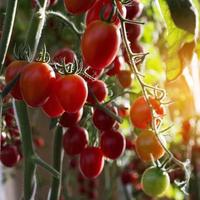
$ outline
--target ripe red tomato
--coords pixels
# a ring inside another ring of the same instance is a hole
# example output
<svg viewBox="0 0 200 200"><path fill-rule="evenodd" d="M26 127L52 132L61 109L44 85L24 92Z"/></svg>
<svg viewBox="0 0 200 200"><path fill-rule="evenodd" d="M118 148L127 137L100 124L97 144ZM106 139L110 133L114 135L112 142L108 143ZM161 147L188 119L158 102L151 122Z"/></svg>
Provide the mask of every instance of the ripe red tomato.
<svg viewBox="0 0 200 200"><path fill-rule="evenodd" d="M104 68L111 64L114 59L116 56L119 48L120 42L120 38L119 31L115 25L104 22L99 20L93 22L86 28L85 32L82 37L81 44L81 49L82 53L85 63L93 68L100 69Z"/></svg>
<svg viewBox="0 0 200 200"><path fill-rule="evenodd" d="M134 126L138 128L145 129L149 126L152 121L152 117L150 109L147 102L146 101L144 97L145 96L140 96L142 97L137 98L133 103L131 107L130 114L130 118L133 125ZM157 114L158 115L161 117L162 117L164 113L164 109L163 108L158 101L152 98L149 99L149 100L153 108Z"/></svg>
<svg viewBox="0 0 200 200"><path fill-rule="evenodd" d="M101 137L100 146L105 157L109 158L110 159L114 160L121 156L124 152L125 148L125 139L123 135L119 132L115 130L108 130L103 132Z"/></svg>
<svg viewBox="0 0 200 200"><path fill-rule="evenodd" d="M63 139L63 146L66 154L71 155L76 155L80 153L86 147L88 143L88 134L87 130L83 128L78 126L73 126L75 127L70 127L65 133Z"/></svg>
<svg viewBox="0 0 200 200"><path fill-rule="evenodd" d="M61 117L59 122L61 126L66 127L71 127L75 125L81 120L83 113L83 109L80 109L78 112L72 113L65 112Z"/></svg>
<svg viewBox="0 0 200 200"><path fill-rule="evenodd" d="M34 140L35 147L36 146L40 148L44 147L45 146L45 142L43 138L41 137L36 137Z"/></svg>
<svg viewBox="0 0 200 200"><path fill-rule="evenodd" d="M133 75L130 70L121 70L118 74L117 76L121 86L124 88L128 88L131 87L132 82L133 78Z"/></svg>
<svg viewBox="0 0 200 200"><path fill-rule="evenodd" d="M126 6L127 14L126 18L132 20L132 19L140 16L142 12L143 8L143 4L141 3L137 0L133 0L130 5Z"/></svg>
<svg viewBox="0 0 200 200"><path fill-rule="evenodd" d="M99 109L95 109L94 113L93 114L93 122L97 129L102 130L102 131L111 129L116 123L117 122L103 111ZM117 114L117 110L113 108L110 108L110 106L107 106L108 110L109 109L116 114Z"/></svg>
<svg viewBox="0 0 200 200"><path fill-rule="evenodd" d="M126 150L135 150L135 141L132 140L126 137L125 140L126 138Z"/></svg>
<svg viewBox="0 0 200 200"><path fill-rule="evenodd" d="M53 59L53 61L58 63L62 63L64 62L65 64L69 63L73 63L75 58L76 58L76 56L74 52L75 51L70 50L72 49L66 48L62 48L64 49L60 49L54 54Z"/></svg>
<svg viewBox="0 0 200 200"><path fill-rule="evenodd" d="M89 103L94 104L95 102L95 100L91 93L92 91L99 103L102 103L107 96L108 94L108 90L106 84L101 80L96 80L88 83L89 90L87 100Z"/></svg>
<svg viewBox="0 0 200 200"><path fill-rule="evenodd" d="M112 76L113 76L118 74L122 67L123 63L122 57L116 56L114 60L109 67L110 67L109 72L108 70L107 75Z"/></svg>
<svg viewBox="0 0 200 200"><path fill-rule="evenodd" d="M128 40L132 43L136 42L135 41L140 39L141 33L141 25L137 24L126 24L126 28ZM133 50L135 49L137 48L133 48Z"/></svg>
<svg viewBox="0 0 200 200"><path fill-rule="evenodd" d="M122 172L121 176L121 180L124 185L130 184L134 184L134 185L138 182L139 176L136 172L132 171L126 171Z"/></svg>
<svg viewBox="0 0 200 200"><path fill-rule="evenodd" d="M65 110L67 112L69 112L74 113L79 111L84 105L86 101L88 94L87 84L83 78L76 74L71 74L73 75L68 75L61 77L57 80L55 85L56 95L61 105Z"/></svg>
<svg viewBox="0 0 200 200"><path fill-rule="evenodd" d="M80 170L83 175L84 176L90 179L98 177L102 171L104 166L104 161L103 154L100 148L96 147L87 147L81 152L80 157Z"/></svg>
<svg viewBox="0 0 200 200"><path fill-rule="evenodd" d="M27 61L18 60L14 60L16 61L11 62L6 69L5 76L5 77L6 84L10 84L8 83L13 80L17 75L18 74L20 74L24 68L28 63ZM20 88L19 81L17 81L15 86L12 88L11 93L14 98L20 100L22 99L22 96Z"/></svg>
<svg viewBox="0 0 200 200"><path fill-rule="evenodd" d="M110 15L112 11L113 6L112 4L112 0L100 0L102 1L97 1L91 9L87 12L86 17L86 23L87 27L91 22L98 20L101 20L100 15L104 8L104 18L107 19ZM125 6L124 6L119 2L121 1L117 1L117 6L119 10L122 15L122 16L126 17L126 10ZM116 13L112 18L112 22L114 22L114 24L118 26L120 23L120 21Z"/></svg>
<svg viewBox="0 0 200 200"><path fill-rule="evenodd" d="M22 95L24 100L29 106L36 107L43 105L48 99L51 92L51 89L54 83L55 79L55 74L51 66L46 63L36 62L32 62L26 66L21 74L20 81L20 87Z"/></svg>
<svg viewBox="0 0 200 200"><path fill-rule="evenodd" d="M128 106L120 105L118 108L118 110L119 116L125 118L123 117L128 117L130 113L130 107Z"/></svg>
<svg viewBox="0 0 200 200"><path fill-rule="evenodd" d="M136 140L135 147L136 147L136 151L139 157L142 161L147 162L152 161L152 157L155 160L157 160L161 158L165 153L165 151L164 149L157 138L155 134L151 131L150 131L147 130L141 133L140 133ZM163 137L162 140L164 142L165 142Z"/></svg>
<svg viewBox="0 0 200 200"><path fill-rule="evenodd" d="M80 0L82 1L78 0L64 0L64 4L67 11L74 15L78 15L83 13L87 11L87 10L91 8L96 1L97 0Z"/></svg>

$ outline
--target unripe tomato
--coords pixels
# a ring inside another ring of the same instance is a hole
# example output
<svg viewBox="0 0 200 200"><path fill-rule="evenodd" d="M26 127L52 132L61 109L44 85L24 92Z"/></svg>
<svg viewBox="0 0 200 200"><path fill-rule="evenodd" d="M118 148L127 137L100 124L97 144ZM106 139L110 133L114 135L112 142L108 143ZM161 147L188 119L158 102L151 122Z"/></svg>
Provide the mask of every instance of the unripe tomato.
<svg viewBox="0 0 200 200"><path fill-rule="evenodd" d="M108 90L106 84L101 80L96 80L88 83L89 90L87 100L89 103L94 104L95 102L95 100L91 93L92 92L100 104L101 103L102 103L107 96L108 94Z"/></svg>
<svg viewBox="0 0 200 200"><path fill-rule="evenodd" d="M125 148L125 139L123 135L119 132L114 130L108 130L103 132L101 137L100 146L102 150L104 156L110 159L114 160L121 156L124 152Z"/></svg>
<svg viewBox="0 0 200 200"><path fill-rule="evenodd" d="M96 147L87 147L81 152L80 157L80 170L81 172L85 177L90 179L98 177L102 171L104 166L104 161L103 154L100 148Z"/></svg>
<svg viewBox="0 0 200 200"><path fill-rule="evenodd" d="M141 3L137 0L133 0L130 5L126 6L127 12L127 14L126 18L132 20L132 19L140 16L142 12L143 8L143 4Z"/></svg>
<svg viewBox="0 0 200 200"><path fill-rule="evenodd" d="M100 69L104 68L111 64L114 59L116 56L119 48L120 42L120 38L119 31L115 25L104 22L99 20L100 21L97 20L88 25L82 37L81 44L81 49L83 57L85 63L93 68Z"/></svg>
<svg viewBox="0 0 200 200"><path fill-rule="evenodd" d="M149 126L152 121L152 118L151 111L145 98L144 97L143 95L135 100L131 106L130 115L130 119L134 127L136 127L141 129L145 129ZM164 109L163 108L158 101L152 98L149 99L149 100L153 108L157 114L158 115L161 117L162 117L164 113Z"/></svg>
<svg viewBox="0 0 200 200"><path fill-rule="evenodd" d="M24 100L29 106L36 107L43 105L48 99L53 85L55 80L55 74L51 66L46 63L36 62L32 62L25 67L21 74L20 81L20 87L22 95Z"/></svg>
<svg viewBox="0 0 200 200"><path fill-rule="evenodd" d="M64 62L65 64L69 63L73 63L75 58L76 58L76 56L73 50L72 50L68 48L62 48L64 49L60 49L54 54L53 59L53 61L58 63L62 63Z"/></svg>
<svg viewBox="0 0 200 200"><path fill-rule="evenodd" d="M61 105L67 113L68 112L74 113L79 111L84 105L86 101L88 94L87 84L86 83L84 79L80 76L76 74L71 74L73 75L68 75L60 77L56 82L55 86L56 90L56 95Z"/></svg>
<svg viewBox="0 0 200 200"><path fill-rule="evenodd" d="M139 134L139 135L137 138L135 143L136 151L139 157L142 161L147 162L152 161L152 159L157 160L161 158L165 153L165 151L164 149L157 138L155 134L151 131L146 130L146 131L143 132ZM163 139L162 137L162 142L165 143L164 137Z"/></svg>
<svg viewBox="0 0 200 200"><path fill-rule="evenodd" d="M156 167L151 167L147 169L146 169L143 175L142 174L142 178L141 182L143 186L143 191L148 195L152 197L157 197L163 194L167 189L170 184L170 179L168 174L161 169L160 169Z"/></svg>
<svg viewBox="0 0 200 200"><path fill-rule="evenodd" d="M7 84L9 84L9 82L16 78L17 75L21 73L25 66L26 65L29 63L26 61L18 60L14 60L16 61L11 62L6 69L5 76L6 85ZM14 98L20 100L22 99L22 96L20 88L19 80L18 80L13 88L12 87L11 93Z"/></svg>
<svg viewBox="0 0 200 200"><path fill-rule="evenodd" d="M135 150L135 141L132 140L126 137L126 150Z"/></svg>
<svg viewBox="0 0 200 200"><path fill-rule="evenodd" d="M124 88L127 88L131 87L132 82L133 78L133 75L130 70L123 70L119 71L119 72L117 76L121 86Z"/></svg>
<svg viewBox="0 0 200 200"><path fill-rule="evenodd" d="M71 155L76 155L80 153L86 146L88 142L88 134L87 130L83 128L78 126L73 126L75 127L70 127L65 133L63 139L63 146L66 154Z"/></svg>
<svg viewBox="0 0 200 200"><path fill-rule="evenodd" d="M127 106L120 105L118 108L118 112L120 117L128 117L130 113L130 108L131 107Z"/></svg>
<svg viewBox="0 0 200 200"><path fill-rule="evenodd" d="M97 0L80 0L82 1L78 0L64 0L64 4L67 11L74 15L78 15L83 13L87 11L90 7L91 8L96 1Z"/></svg>
<svg viewBox="0 0 200 200"><path fill-rule="evenodd" d="M117 75L122 67L123 61L122 57L116 56L114 60L109 67L110 67L109 72L108 70L107 75L112 76Z"/></svg>
<svg viewBox="0 0 200 200"><path fill-rule="evenodd" d="M101 20L101 18L100 16L102 11L104 15L103 15L105 19L108 19L111 13L113 8L112 1L113 0L100 0L102 1L97 1L91 9L87 12L86 17L86 23L87 27L91 22L98 20ZM121 1L117 1L117 6L119 10L123 17L126 17L126 10L125 6L124 6L119 2ZM120 21L116 13L112 18L112 22L116 25L118 26L120 23Z"/></svg>

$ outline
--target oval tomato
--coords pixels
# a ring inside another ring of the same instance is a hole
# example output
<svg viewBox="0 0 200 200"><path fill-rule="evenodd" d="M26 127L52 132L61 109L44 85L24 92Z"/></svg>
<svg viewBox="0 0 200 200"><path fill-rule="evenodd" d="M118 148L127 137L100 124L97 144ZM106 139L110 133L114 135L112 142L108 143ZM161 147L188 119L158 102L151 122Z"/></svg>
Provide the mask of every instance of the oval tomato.
<svg viewBox="0 0 200 200"><path fill-rule="evenodd" d="M141 3L137 0L133 0L127 7L126 5L127 15L127 19L133 20L132 19L140 16L142 12L143 8L143 4Z"/></svg>
<svg viewBox="0 0 200 200"><path fill-rule="evenodd" d="M73 63L75 58L76 58L76 56L73 50L72 50L68 48L62 48L64 49L60 49L54 54L53 59L53 61L58 63L62 63L64 62L65 64L69 63Z"/></svg>
<svg viewBox="0 0 200 200"><path fill-rule="evenodd" d="M83 13L87 11L89 8L93 6L93 4L97 1L95 0L80 0L82 1L78 0L64 0L64 4L67 11L68 11L72 14L74 15L78 15Z"/></svg>
<svg viewBox="0 0 200 200"><path fill-rule="evenodd" d="M157 138L155 134L151 131L146 130L146 131L143 132L139 134L139 135L137 138L135 143L136 151L139 157L142 161L147 162L152 161L152 157L155 160L157 160L161 158L165 153L165 151L164 149ZM162 138L162 142L165 143L164 138Z"/></svg>
<svg viewBox="0 0 200 200"><path fill-rule="evenodd" d="M36 107L43 105L48 99L51 92L51 90L55 80L55 73L51 67L51 66L46 63L36 62L32 62L26 66L21 74L20 79L20 87L22 95L24 100L29 106Z"/></svg>
<svg viewBox="0 0 200 200"><path fill-rule="evenodd" d="M126 24L126 28L128 40L132 43L136 42L135 41L140 39L141 33L141 25L137 24ZM137 48L133 48L133 52L134 50L135 49Z"/></svg>
<svg viewBox="0 0 200 200"><path fill-rule="evenodd" d="M157 197L163 194L166 190L170 184L170 179L168 174L161 169L156 167L151 167L147 169L146 169L143 175L142 176L142 180L141 180L143 187L143 191L148 195L152 197Z"/></svg>
<svg viewBox="0 0 200 200"><path fill-rule="evenodd" d="M13 80L17 75L21 73L25 66L26 65L29 63L26 61L18 60L14 60L16 61L11 62L6 69L5 76L5 78L6 84L10 84L8 83ZM22 100L22 95L21 93L19 81L18 80L13 88L12 87L11 93L14 98L20 100Z"/></svg>
<svg viewBox="0 0 200 200"><path fill-rule="evenodd" d="M83 78L76 74L71 74L73 75L68 75L60 77L57 81L56 79L55 89L58 100L66 112L72 112L70 113L78 112L84 105L86 101L88 94L87 84L86 83Z"/></svg>
<svg viewBox="0 0 200 200"><path fill-rule="evenodd" d="M114 60L109 67L110 68L108 72L107 71L107 75L112 76L117 75L121 69L123 64L123 60L122 57L116 56Z"/></svg>
<svg viewBox="0 0 200 200"><path fill-rule="evenodd" d="M130 70L123 70L119 71L119 72L117 76L121 86L124 88L127 88L131 87L132 82L133 78L133 75Z"/></svg>
<svg viewBox="0 0 200 200"><path fill-rule="evenodd" d="M85 32L82 37L81 44L81 49L83 57L85 63L93 68L100 69L104 68L111 64L114 59L116 56L119 48L120 42L120 38L119 31L116 26L102 21L95 21L89 25L86 29Z"/></svg>

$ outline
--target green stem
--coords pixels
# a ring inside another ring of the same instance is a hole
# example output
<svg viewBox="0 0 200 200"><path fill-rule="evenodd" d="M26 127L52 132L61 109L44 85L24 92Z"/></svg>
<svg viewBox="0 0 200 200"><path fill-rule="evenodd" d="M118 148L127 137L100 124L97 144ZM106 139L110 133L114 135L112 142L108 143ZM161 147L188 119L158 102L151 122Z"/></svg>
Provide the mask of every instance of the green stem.
<svg viewBox="0 0 200 200"><path fill-rule="evenodd" d="M60 126L58 126L55 133L54 145L53 154L53 166L61 175L62 173L62 167L63 155L62 142L63 134L62 127ZM53 177L51 187L50 193L49 200L55 200L59 199L61 187L61 177L63 176L60 176L60 179L55 179L57 178Z"/></svg>
<svg viewBox="0 0 200 200"><path fill-rule="evenodd" d="M7 6L5 18L2 37L0 44L0 73L1 75L3 71L3 67L6 56L10 42L13 29L16 13L17 8L18 0L8 0L7 2Z"/></svg>

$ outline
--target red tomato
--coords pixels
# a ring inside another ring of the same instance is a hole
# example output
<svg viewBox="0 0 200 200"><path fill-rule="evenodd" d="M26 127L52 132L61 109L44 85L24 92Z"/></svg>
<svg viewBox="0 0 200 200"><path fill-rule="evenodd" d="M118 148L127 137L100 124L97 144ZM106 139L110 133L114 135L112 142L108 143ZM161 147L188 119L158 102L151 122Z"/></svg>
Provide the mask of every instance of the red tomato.
<svg viewBox="0 0 200 200"><path fill-rule="evenodd" d="M5 76L5 78L6 84L10 84L8 83L13 80L17 75L21 73L25 66L26 65L29 63L26 61L18 60L14 60L16 61L11 62L6 69ZM22 99L22 96L20 88L19 82L18 80L13 88L12 87L11 93L14 98L20 100Z"/></svg>
<svg viewBox="0 0 200 200"><path fill-rule="evenodd" d="M40 148L44 147L45 146L45 142L43 138L42 137L38 137L34 139L34 143L35 145L36 146Z"/></svg>
<svg viewBox="0 0 200 200"><path fill-rule="evenodd" d="M103 10L104 10L104 18L107 19L110 15L112 11L113 7L112 2L112 0L99 0L101 1L97 1L91 9L87 12L86 17L86 23L87 27L91 22L98 20L102 20L101 19L100 15ZM126 10L125 6L124 6L119 2L121 1L117 1L117 6L119 10L122 15L122 16L126 17ZM117 27L120 23L120 21L116 13L112 18L112 22L114 22Z"/></svg>
<svg viewBox="0 0 200 200"><path fill-rule="evenodd" d="M106 85L103 81L99 80L95 80L95 81L90 82L89 81L88 86L90 89L89 89L87 101L92 104L96 103L95 102L95 100L92 95L91 93L92 91L94 95L100 104L101 103L102 103L107 96L108 94L108 90Z"/></svg>
<svg viewBox="0 0 200 200"><path fill-rule="evenodd" d="M123 135L119 132L114 130L107 130L109 131L104 131L101 137L100 146L105 157L109 158L110 159L114 160L121 156L124 152L125 148L125 139Z"/></svg>
<svg viewBox="0 0 200 200"><path fill-rule="evenodd" d="M110 67L109 72L108 70L107 75L112 76L117 75L122 67L123 63L122 57L116 56L114 60L109 67Z"/></svg>
<svg viewBox="0 0 200 200"><path fill-rule="evenodd" d="M131 172L125 171L121 174L121 180L124 185L130 184L134 184L134 185L138 182L139 176L136 172L130 171Z"/></svg>
<svg viewBox="0 0 200 200"><path fill-rule="evenodd" d="M142 12L143 8L143 4L142 4L137 0L133 0L130 5L126 6L127 14L126 18L132 20L132 19L140 16Z"/></svg>
<svg viewBox="0 0 200 200"><path fill-rule="evenodd" d="M80 157L80 170L83 175L87 178L91 178L90 179L98 177L102 171L104 166L104 161L103 154L100 148L96 147L87 147L81 152Z"/></svg>
<svg viewBox="0 0 200 200"><path fill-rule="evenodd" d="M55 74L51 66L46 63L36 62L32 62L26 66L21 74L20 81L20 87L22 95L24 100L29 106L36 107L43 105L48 99L51 92L51 90L55 80Z"/></svg>
<svg viewBox="0 0 200 200"><path fill-rule="evenodd" d="M88 143L88 131L87 133L86 129L76 126L72 127L70 127L65 133L63 139L63 146L66 154L71 155L76 155L80 153L85 148Z"/></svg>
<svg viewBox="0 0 200 200"><path fill-rule="evenodd" d="M145 96L142 96L138 98L133 103L131 107L130 114L130 118L133 125L134 126L138 128L145 129L149 126L152 121L152 117L150 109L147 102L146 101L144 97ZM164 109L163 108L160 104L159 102L152 98L149 99L149 100L152 106L156 113L162 117L164 113Z"/></svg>
<svg viewBox="0 0 200 200"><path fill-rule="evenodd" d="M78 15L83 13L87 11L87 10L91 8L96 1L97 0L80 0L82 1L78 0L64 0L64 4L67 11L74 15Z"/></svg>
<svg viewBox="0 0 200 200"><path fill-rule="evenodd" d="M95 21L89 25L86 29L85 32L82 37L81 44L81 49L82 53L85 63L93 68L100 69L104 68L111 64L114 59L116 56L119 48L120 42L120 38L119 31L116 26L102 21Z"/></svg>
<svg viewBox="0 0 200 200"><path fill-rule="evenodd" d="M54 54L53 61L59 63L63 63L63 60L65 64L69 63L73 63L75 58L76 58L76 55L75 54L71 49L67 48L62 48L64 49L60 49Z"/></svg>
<svg viewBox="0 0 200 200"><path fill-rule="evenodd" d="M121 105L118 107L118 112L120 117L128 117L130 113L130 109L129 105L128 107Z"/></svg>
<svg viewBox="0 0 200 200"><path fill-rule="evenodd" d="M69 112L74 113L79 111L84 105L86 101L88 94L87 84L86 83L83 78L78 75L74 74L70 75L68 75L61 77L57 80L55 85L56 95L61 105L65 110L67 112Z"/></svg>
<svg viewBox="0 0 200 200"><path fill-rule="evenodd" d="M118 74L117 76L121 86L124 88L128 88L131 87L132 82L133 78L133 76L130 70L121 70Z"/></svg>
<svg viewBox="0 0 200 200"><path fill-rule="evenodd" d="M141 25L137 24L126 24L127 36L129 41L133 43L137 40L139 40L141 35Z"/></svg>
<svg viewBox="0 0 200 200"><path fill-rule="evenodd" d="M135 141L133 141L130 139L126 137L126 150L135 150Z"/></svg>

